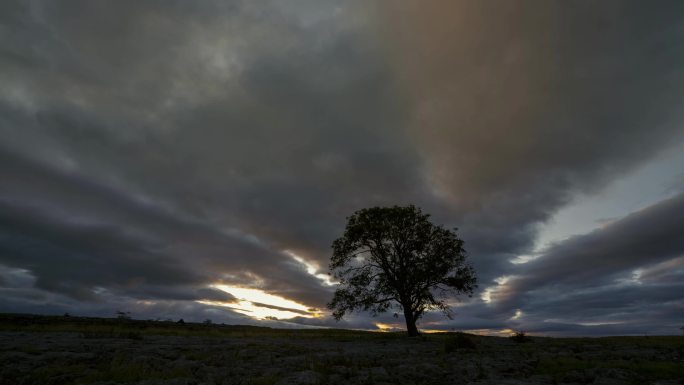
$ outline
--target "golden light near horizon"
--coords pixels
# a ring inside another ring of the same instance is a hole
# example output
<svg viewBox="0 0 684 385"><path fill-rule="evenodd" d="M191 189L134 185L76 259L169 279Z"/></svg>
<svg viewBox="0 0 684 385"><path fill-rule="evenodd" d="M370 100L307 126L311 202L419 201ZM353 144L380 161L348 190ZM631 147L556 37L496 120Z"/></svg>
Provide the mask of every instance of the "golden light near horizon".
<svg viewBox="0 0 684 385"><path fill-rule="evenodd" d="M387 324L389 323L374 322L374 324L380 332L389 332L402 330L403 325L402 325L398 323Z"/></svg>
<svg viewBox="0 0 684 385"><path fill-rule="evenodd" d="M260 320L272 318L283 319L288 319L296 317L313 318L315 317L312 315L293 312L285 310L281 310L255 305L249 301L241 301L234 303L229 303L218 301L201 300L196 302L208 305L227 307L237 312Z"/></svg>
<svg viewBox="0 0 684 385"><path fill-rule="evenodd" d="M264 291L259 289L234 286L221 284L212 285L212 287L228 293L234 296L238 301L232 302L201 300L196 302L209 305L227 307L239 313L258 319L265 319L273 317L279 319L288 319L296 317L315 318L321 316L318 311L302 304Z"/></svg>

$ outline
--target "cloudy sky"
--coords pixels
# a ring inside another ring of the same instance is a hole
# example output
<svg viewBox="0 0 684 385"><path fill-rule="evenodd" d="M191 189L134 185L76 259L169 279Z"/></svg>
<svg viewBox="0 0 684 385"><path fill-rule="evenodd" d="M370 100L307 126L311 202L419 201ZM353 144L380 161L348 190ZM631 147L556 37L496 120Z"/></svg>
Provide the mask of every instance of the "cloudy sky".
<svg viewBox="0 0 684 385"><path fill-rule="evenodd" d="M0 312L114 316L115 310L130 311L135 319L177 319L294 327L310 325L358 328L403 327L401 318L355 314L336 324L324 308L335 289L326 276L332 241L342 234L346 216L364 207L414 203L431 215L434 222L459 229L481 284L472 299L454 300L455 319L428 313L418 326L425 330L467 330L495 334L513 329L549 335L674 334L684 320L684 1L375 1L16 1L0 2Z"/></svg>

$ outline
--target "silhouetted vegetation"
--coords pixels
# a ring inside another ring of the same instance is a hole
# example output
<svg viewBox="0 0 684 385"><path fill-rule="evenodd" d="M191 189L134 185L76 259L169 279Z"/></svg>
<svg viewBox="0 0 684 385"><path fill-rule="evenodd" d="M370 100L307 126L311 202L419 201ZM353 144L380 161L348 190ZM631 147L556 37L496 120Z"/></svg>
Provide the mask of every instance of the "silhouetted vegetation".
<svg viewBox="0 0 684 385"><path fill-rule="evenodd" d="M395 308L403 312L409 336L418 336L416 323L427 310L440 309L450 318L450 310L445 299L448 295L459 294L471 295L477 286L475 272L466 261L466 253L463 247L464 241L458 238L456 232L431 223L428 216L415 206L411 205L406 207L376 207L357 211L349 217L343 236L333 242L333 254L329 268L336 279L340 279L340 285L328 306L333 312L333 316L339 320L348 312L358 310L369 311L374 315Z"/></svg>
<svg viewBox="0 0 684 385"><path fill-rule="evenodd" d="M278 329L260 326L242 325L231 325L214 323L208 324L204 322L180 322L151 320L141 320L129 319L122 323L120 318L81 317L73 316L66 318L59 316L49 316L25 314L0 314L0 331L29 332L74 332L85 338L114 338L137 339L136 333L143 337L147 336L216 337L239 337L328 338L340 341L350 341L360 339L373 338L390 339L399 337L399 333L378 333L367 331L340 329Z"/></svg>
<svg viewBox="0 0 684 385"><path fill-rule="evenodd" d="M527 336L527 334L523 331L517 331L513 333L509 338L515 342L520 343L525 343L530 342L532 341L531 337Z"/></svg>
<svg viewBox="0 0 684 385"><path fill-rule="evenodd" d="M131 319L131 313L127 311L123 311L117 310L116 313L118 319L123 320L127 320Z"/></svg>

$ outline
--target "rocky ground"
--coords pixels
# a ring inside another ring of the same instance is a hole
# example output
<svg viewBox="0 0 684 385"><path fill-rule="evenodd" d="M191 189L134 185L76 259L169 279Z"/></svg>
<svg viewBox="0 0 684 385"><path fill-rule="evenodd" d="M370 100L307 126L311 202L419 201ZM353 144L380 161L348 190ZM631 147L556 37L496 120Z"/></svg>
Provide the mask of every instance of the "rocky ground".
<svg viewBox="0 0 684 385"><path fill-rule="evenodd" d="M325 334L251 335L220 337L146 335L137 333L109 334L104 333L0 331L0 385L42 384L210 384L515 384L684 384L684 337L625 337L601 339L565 339L537 338L520 344L508 338L444 335L429 335L419 338L408 338L400 334L362 333L325 336Z"/></svg>

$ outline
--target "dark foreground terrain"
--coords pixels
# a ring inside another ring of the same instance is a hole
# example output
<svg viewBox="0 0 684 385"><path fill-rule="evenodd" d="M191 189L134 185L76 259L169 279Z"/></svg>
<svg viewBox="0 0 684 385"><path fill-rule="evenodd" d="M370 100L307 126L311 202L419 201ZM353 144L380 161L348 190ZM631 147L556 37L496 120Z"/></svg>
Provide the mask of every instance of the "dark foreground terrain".
<svg viewBox="0 0 684 385"><path fill-rule="evenodd" d="M517 342L511 339L446 333L408 339L401 333L379 333L336 330L282 330L253 327L87 318L2 315L0 319L0 385L45 384L319 384L666 384L684 384L684 337L618 337L591 339L534 338L526 342Z"/></svg>

